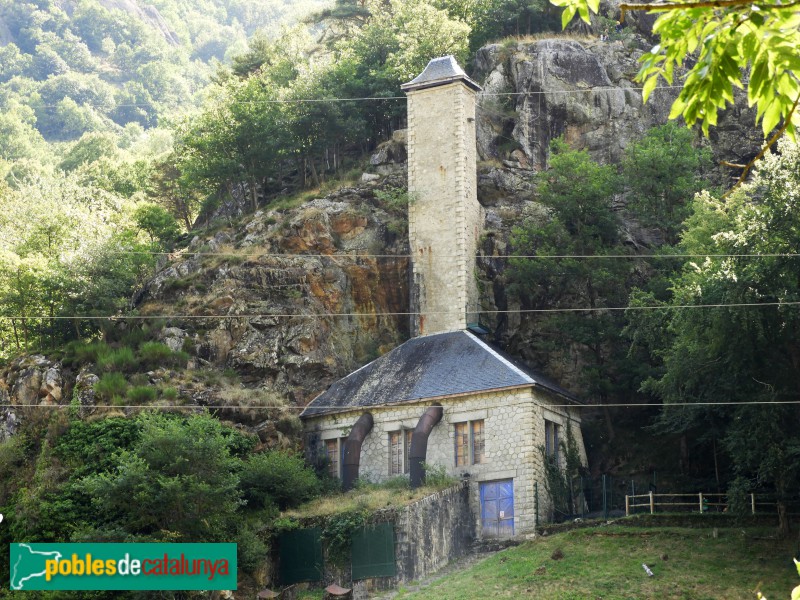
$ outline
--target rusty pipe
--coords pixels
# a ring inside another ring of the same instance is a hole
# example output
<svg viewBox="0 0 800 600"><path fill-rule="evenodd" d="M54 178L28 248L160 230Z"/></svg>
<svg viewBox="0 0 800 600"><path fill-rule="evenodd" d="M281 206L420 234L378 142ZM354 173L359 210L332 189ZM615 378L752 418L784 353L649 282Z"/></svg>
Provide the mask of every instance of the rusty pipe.
<svg viewBox="0 0 800 600"><path fill-rule="evenodd" d="M409 460L410 464L410 485L412 489L420 487L424 483L425 475L423 464L426 458L428 441L429 436L434 426L438 424L441 420L443 415L443 407L439 404L435 404L428 408L419 420L413 432L412 437Z"/></svg>
<svg viewBox="0 0 800 600"><path fill-rule="evenodd" d="M342 465L343 490L347 491L353 488L359 475L360 457L362 443L373 427L374 421L371 413L365 412L357 421L351 430L344 444L344 455Z"/></svg>

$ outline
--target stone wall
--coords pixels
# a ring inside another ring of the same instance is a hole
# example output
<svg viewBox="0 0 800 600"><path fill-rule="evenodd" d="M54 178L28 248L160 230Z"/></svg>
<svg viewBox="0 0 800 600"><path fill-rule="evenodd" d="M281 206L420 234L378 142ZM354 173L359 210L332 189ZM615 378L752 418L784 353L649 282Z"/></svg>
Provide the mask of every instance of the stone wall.
<svg viewBox="0 0 800 600"><path fill-rule="evenodd" d="M469 553L476 534L475 523L471 515L469 485L466 481L427 497L408 506L400 512L395 524L398 582L406 582L421 579L436 572L453 560Z"/></svg>
<svg viewBox="0 0 800 600"><path fill-rule="evenodd" d="M459 81L450 84L408 92L408 131L409 239L413 261L414 289L420 314L414 331L421 335L466 329L468 314L475 314L478 307L478 292L474 274L475 268L474 259L483 218L477 198L475 107L475 92Z"/></svg>
<svg viewBox="0 0 800 600"><path fill-rule="evenodd" d="M514 487L515 535L533 532L537 518L535 513L534 482L539 484L540 493L539 520L544 523L550 507L544 493L544 469L540 449L545 443L545 419L559 424L565 429L571 422L584 464L585 452L580 431L580 416L577 410L565 408L563 399L527 387L436 400L445 408L442 421L433 428L429 437L426 463L444 467L448 474L459 479L470 481L470 503L476 530L480 533L480 482L512 479ZM389 432L414 428L431 401L371 408L375 424L363 443L360 459L360 477L377 483L390 477ZM345 437L362 412L352 411L308 420L306 448L313 457L323 455L322 440ZM482 464L455 467L455 423L484 420L485 460Z"/></svg>

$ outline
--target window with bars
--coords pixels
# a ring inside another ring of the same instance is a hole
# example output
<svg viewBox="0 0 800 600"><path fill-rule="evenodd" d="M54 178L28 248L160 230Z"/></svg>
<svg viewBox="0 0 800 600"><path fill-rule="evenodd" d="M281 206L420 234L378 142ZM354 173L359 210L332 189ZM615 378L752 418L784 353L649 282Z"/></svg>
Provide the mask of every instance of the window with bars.
<svg viewBox="0 0 800 600"><path fill-rule="evenodd" d="M559 465L559 444L560 426L556 423L545 419L545 454L555 465Z"/></svg>
<svg viewBox="0 0 800 600"><path fill-rule="evenodd" d="M472 464L480 464L485 462L485 443L484 420L478 420L454 424L455 440L455 466L466 466Z"/></svg>

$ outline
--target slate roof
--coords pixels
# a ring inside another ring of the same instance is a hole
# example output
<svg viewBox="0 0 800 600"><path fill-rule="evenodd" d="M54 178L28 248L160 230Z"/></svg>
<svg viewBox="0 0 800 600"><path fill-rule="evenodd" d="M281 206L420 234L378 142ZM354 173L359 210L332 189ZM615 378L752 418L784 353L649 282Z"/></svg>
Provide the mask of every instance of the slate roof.
<svg viewBox="0 0 800 600"><path fill-rule="evenodd" d="M304 418L362 408L493 390L531 386L547 389L573 403L580 403L571 393L548 381L466 331L457 331L414 338L333 384L329 389L318 396L308 405L300 416Z"/></svg>
<svg viewBox="0 0 800 600"><path fill-rule="evenodd" d="M433 59L428 64L421 74L409 82L401 85L403 91L410 91L443 85L460 80L470 87L477 91L483 89L475 81L468 77L452 55Z"/></svg>

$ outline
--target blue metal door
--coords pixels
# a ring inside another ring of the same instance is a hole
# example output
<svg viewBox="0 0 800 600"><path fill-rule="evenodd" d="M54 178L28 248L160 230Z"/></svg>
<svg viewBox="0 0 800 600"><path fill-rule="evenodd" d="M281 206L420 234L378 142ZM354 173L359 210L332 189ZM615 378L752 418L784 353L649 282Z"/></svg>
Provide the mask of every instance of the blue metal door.
<svg viewBox="0 0 800 600"><path fill-rule="evenodd" d="M514 535L514 514L513 479L480 483L481 520L482 524L482 537L510 537Z"/></svg>

